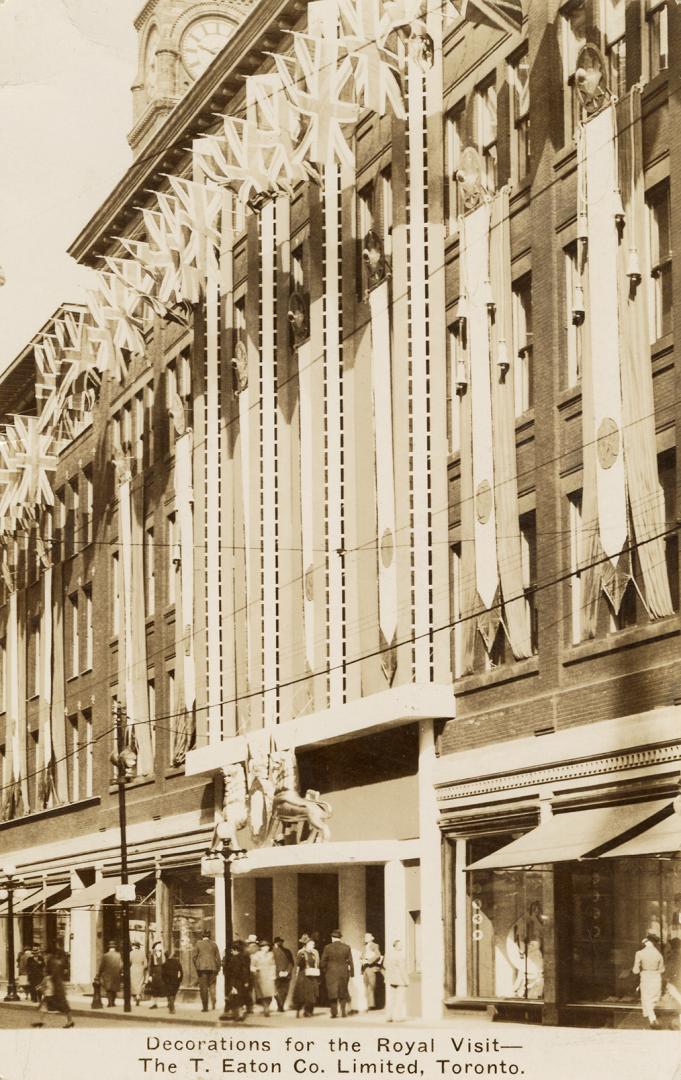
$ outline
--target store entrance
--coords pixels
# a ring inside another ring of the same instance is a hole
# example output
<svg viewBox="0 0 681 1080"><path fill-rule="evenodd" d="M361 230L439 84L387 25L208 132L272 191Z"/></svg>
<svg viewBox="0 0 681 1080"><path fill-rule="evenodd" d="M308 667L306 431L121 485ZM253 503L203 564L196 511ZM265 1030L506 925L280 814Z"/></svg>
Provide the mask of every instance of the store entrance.
<svg viewBox="0 0 681 1080"><path fill-rule="evenodd" d="M298 878L298 938L305 932L313 937L321 957L324 946L330 942L332 931L339 927L339 890L338 875L334 873L299 873ZM326 1004L325 989L323 982L320 991L320 1004Z"/></svg>

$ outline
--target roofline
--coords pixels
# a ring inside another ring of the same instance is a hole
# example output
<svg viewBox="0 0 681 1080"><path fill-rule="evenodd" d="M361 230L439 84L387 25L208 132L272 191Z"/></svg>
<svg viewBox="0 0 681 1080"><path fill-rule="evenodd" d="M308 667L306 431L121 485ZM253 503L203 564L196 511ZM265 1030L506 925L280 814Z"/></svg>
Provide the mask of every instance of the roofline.
<svg viewBox="0 0 681 1080"><path fill-rule="evenodd" d="M288 29L293 26L307 8L303 0L263 0L254 6L253 10L209 67L178 103L144 149L68 248L68 254L81 263L92 262L98 254L110 245L112 238L125 230L127 221L135 212L131 201L146 187L153 186L164 174L176 168L178 159L188 153L188 141L193 130L200 128L206 129L214 120L213 111L220 108L219 98L226 100L243 89L243 77L262 66L261 53L275 48ZM252 54L257 49L257 60Z"/></svg>

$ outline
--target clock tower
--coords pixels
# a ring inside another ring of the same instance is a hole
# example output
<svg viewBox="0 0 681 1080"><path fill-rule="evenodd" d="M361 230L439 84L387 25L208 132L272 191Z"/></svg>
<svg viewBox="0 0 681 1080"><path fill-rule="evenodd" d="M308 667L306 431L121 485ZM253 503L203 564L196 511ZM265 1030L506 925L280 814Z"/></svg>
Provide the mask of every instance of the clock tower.
<svg viewBox="0 0 681 1080"><path fill-rule="evenodd" d="M252 6L253 0L148 0L134 21L138 36L138 68L133 87L133 127L127 138L131 147L137 156L171 110L222 49L244 19Z"/></svg>

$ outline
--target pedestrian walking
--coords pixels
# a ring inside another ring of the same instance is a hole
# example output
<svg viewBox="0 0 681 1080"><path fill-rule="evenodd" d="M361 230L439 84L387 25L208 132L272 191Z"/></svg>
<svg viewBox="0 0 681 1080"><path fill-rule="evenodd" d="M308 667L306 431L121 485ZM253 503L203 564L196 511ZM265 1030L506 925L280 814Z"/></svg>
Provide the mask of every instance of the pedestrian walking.
<svg viewBox="0 0 681 1080"><path fill-rule="evenodd" d="M330 1004L330 1014L333 1018L337 1018L339 1007L342 1017L346 1016L347 1005L350 999L349 990L349 979L354 976L354 966L351 949L342 939L341 930L334 930L331 935L331 943L325 946L322 953L320 966Z"/></svg>
<svg viewBox="0 0 681 1080"><path fill-rule="evenodd" d="M255 988L253 973L252 959L259 949L259 940L256 934L249 934L244 945L244 951L249 960L251 971L251 998L248 1007L249 1014L253 1011Z"/></svg>
<svg viewBox="0 0 681 1080"><path fill-rule="evenodd" d="M98 972L102 988L106 995L108 1007L115 1007L116 997L120 989L123 967L122 957L118 950L115 942L110 942L108 950L102 957Z"/></svg>
<svg viewBox="0 0 681 1080"><path fill-rule="evenodd" d="M25 948L20 951L17 957L17 990L24 993L25 1000L29 1000L30 996L30 983L28 977L28 961L31 954L30 948Z"/></svg>
<svg viewBox="0 0 681 1080"><path fill-rule="evenodd" d="M68 958L61 947L56 947L53 952L47 954L45 961L45 974L42 985L42 997L39 1007L41 1016L50 1012L60 1012L66 1016L65 1028L72 1028L74 1024L69 1003L66 997L65 982L68 965ZM44 1020L39 1020L32 1023L32 1027L44 1027Z"/></svg>
<svg viewBox="0 0 681 1080"><path fill-rule="evenodd" d="M367 1001L367 1008L371 1010L377 1008L377 983L379 979L382 966L382 956L380 948L371 932L366 932L364 939L364 945L360 954L360 965L363 977Z"/></svg>
<svg viewBox="0 0 681 1080"><path fill-rule="evenodd" d="M262 1005L264 1015L269 1016L272 999L275 995L276 971L276 962L269 942L264 940L259 943L259 950L251 956L251 969L253 977L255 1001Z"/></svg>
<svg viewBox="0 0 681 1080"><path fill-rule="evenodd" d="M237 1021L244 1020L250 1004L252 991L251 976L251 963L243 942L237 940L233 942L223 961L223 968L225 980L225 1013L230 1019Z"/></svg>
<svg viewBox="0 0 681 1080"><path fill-rule="evenodd" d="M642 943L643 947L635 953L633 969L634 974L639 975L639 985L641 1000L642 1013L651 1028L659 1028L655 1008L659 1003L662 993L662 974L665 969L664 961L660 946L660 941L657 935L649 932L644 938Z"/></svg>
<svg viewBox="0 0 681 1080"><path fill-rule="evenodd" d="M131 943L130 962L130 974L131 994L134 998L136 1005L140 1005L141 996L142 996L145 984L148 965L146 955L139 942L135 941Z"/></svg>
<svg viewBox="0 0 681 1080"><path fill-rule="evenodd" d="M314 1014L314 1008L319 999L320 969L320 958L313 939L305 934L300 939L301 947L296 956L296 966L297 974L293 996L293 1000L297 1018L301 1012L308 1018Z"/></svg>
<svg viewBox="0 0 681 1080"><path fill-rule="evenodd" d="M196 943L193 953L193 961L198 976L200 997L203 1012L209 1011L209 1002L211 1010L216 1008L216 978L221 965L220 951L215 941L213 941L208 930L204 930L201 939Z"/></svg>
<svg viewBox="0 0 681 1080"><path fill-rule="evenodd" d="M275 990L275 997L279 1012L284 1012L294 968L293 956L281 937L274 937L273 952L276 967Z"/></svg>
<svg viewBox="0 0 681 1080"><path fill-rule="evenodd" d="M149 959L148 968L148 973L146 985L146 995L152 999L149 1008L158 1008L157 999L165 998L165 984L163 979L162 968L164 960L164 956L163 945L161 941L156 941L153 946Z"/></svg>
<svg viewBox="0 0 681 1080"><path fill-rule="evenodd" d="M45 964L42 956L40 952L36 950L32 950L27 960L27 973L29 984L29 990L31 1001L35 1003L39 1002L40 998L40 987L45 975Z"/></svg>
<svg viewBox="0 0 681 1080"><path fill-rule="evenodd" d="M183 976L183 971L179 959L175 956L172 946L170 951L161 965L161 972L168 1004L168 1009L170 1013L175 1013L175 1000L181 984Z"/></svg>
<svg viewBox="0 0 681 1080"><path fill-rule="evenodd" d="M407 1017L406 996L409 981L406 958L400 940L395 940L392 947L384 961L384 973L386 986L387 1008L387 1022L403 1022Z"/></svg>

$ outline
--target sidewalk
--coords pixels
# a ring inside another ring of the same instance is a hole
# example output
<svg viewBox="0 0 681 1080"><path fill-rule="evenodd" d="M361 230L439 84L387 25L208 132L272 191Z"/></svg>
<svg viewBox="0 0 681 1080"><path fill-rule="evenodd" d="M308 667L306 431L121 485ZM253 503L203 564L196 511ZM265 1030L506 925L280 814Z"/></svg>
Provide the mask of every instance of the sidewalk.
<svg viewBox="0 0 681 1080"><path fill-rule="evenodd" d="M328 1008L318 1008L312 1018L296 1018L295 1010L288 1010L284 1013L273 1012L266 1018L260 1009L247 1016L246 1020L237 1023L230 1021L220 1022L222 1007L204 1014L194 1003L176 1003L176 1012L170 1015L165 1004L155 1009L144 1003L139 1006L133 1005L130 1014L123 1011L122 999L112 1008L105 1006L100 1009L91 1009L91 996L66 992L74 1017L83 1016L105 1023L144 1024L148 1026L166 1025L210 1027L224 1026L287 1029L294 1027L332 1024L344 1027L384 1027L386 1023L384 1011L357 1013L344 1018L331 1019ZM440 1021L427 1022L419 1018L409 1019L396 1027L420 1027L425 1028L450 1027L459 1020L467 1025L486 1026L490 1022L485 1012L473 1012L450 1017L443 1017ZM32 1012L38 1017L37 1005L28 1001L10 1002L1 1001L0 1005L3 1009L20 1011L24 1014Z"/></svg>

